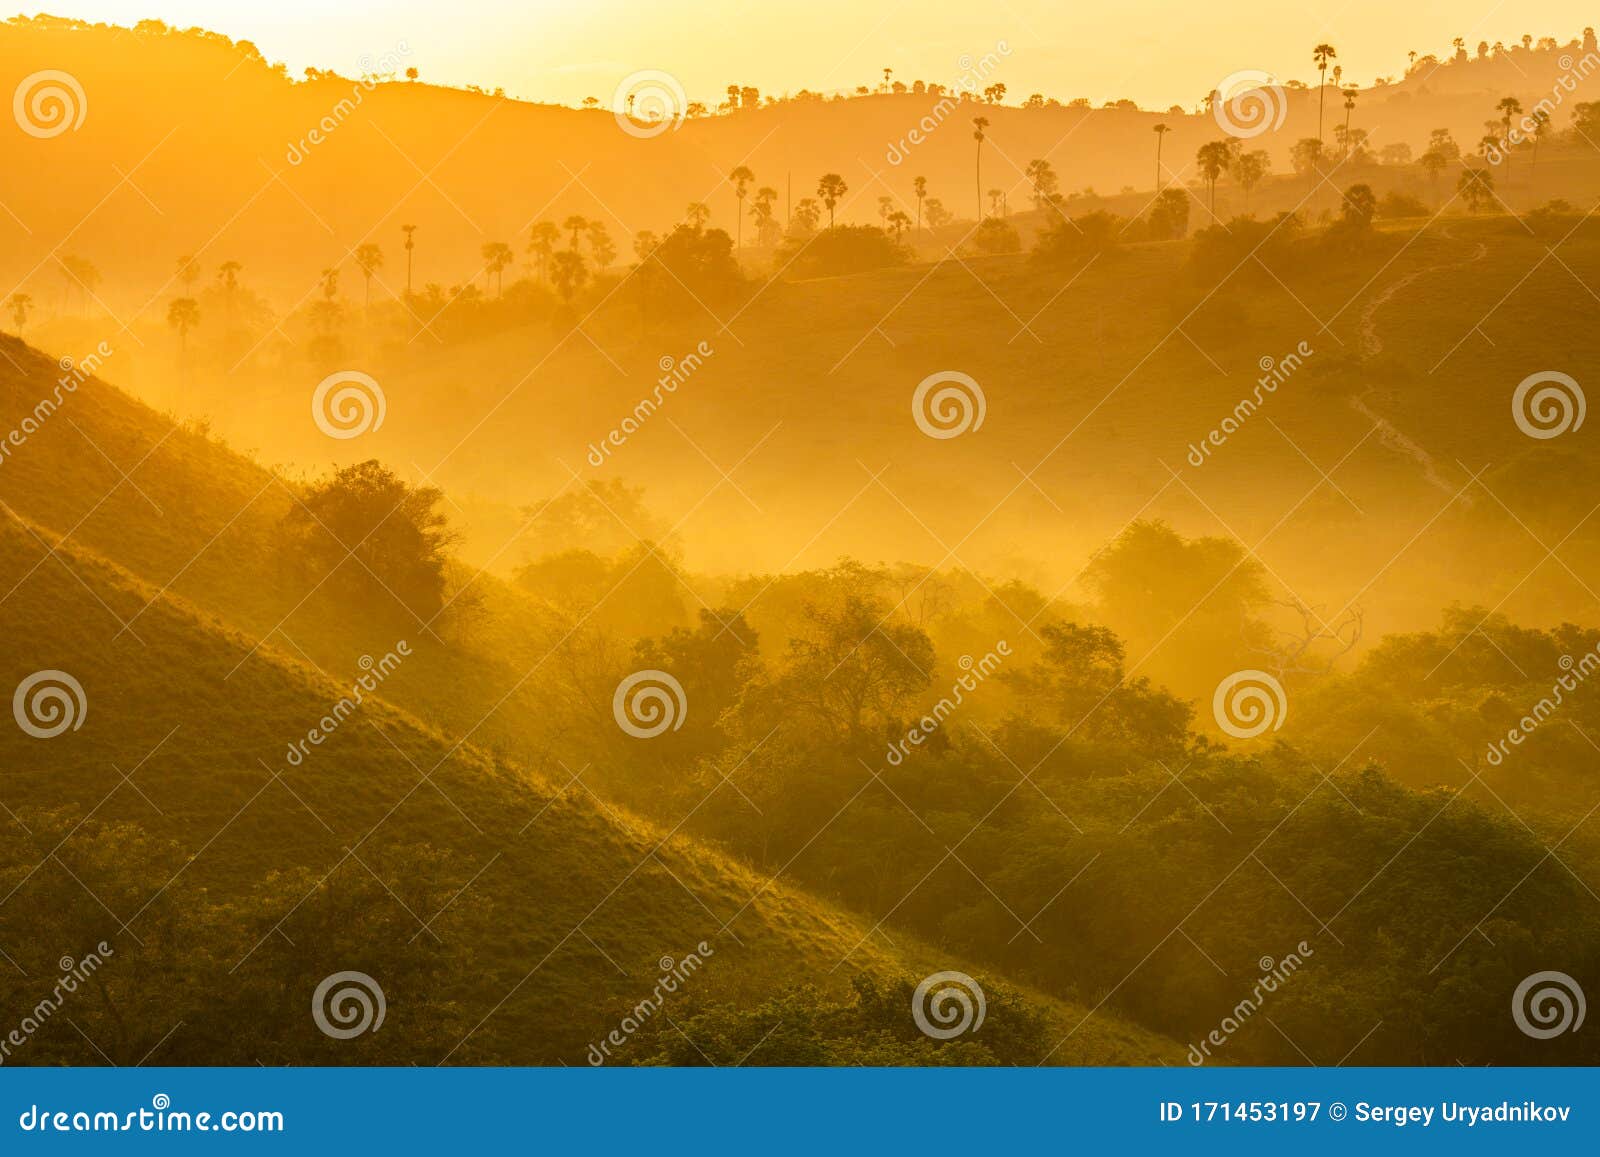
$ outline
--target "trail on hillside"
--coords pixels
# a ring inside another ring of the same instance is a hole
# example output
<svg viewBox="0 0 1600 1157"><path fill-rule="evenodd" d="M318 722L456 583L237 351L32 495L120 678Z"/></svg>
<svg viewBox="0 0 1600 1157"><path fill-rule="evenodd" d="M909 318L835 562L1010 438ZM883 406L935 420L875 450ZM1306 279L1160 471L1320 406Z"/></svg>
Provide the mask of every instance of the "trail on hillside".
<svg viewBox="0 0 1600 1157"><path fill-rule="evenodd" d="M1377 312L1400 292L1424 277L1451 269L1462 268L1482 260L1487 255L1487 246L1480 241L1471 256L1461 261L1438 262L1400 277L1371 299L1360 312L1358 332L1362 362L1369 362L1383 351L1384 345L1376 324ZM1443 478L1433 457L1421 445L1398 429L1389 419L1377 413L1366 400L1376 389L1371 385L1350 400L1352 407L1376 425L1381 442L1416 462L1428 482L1448 494L1456 494L1457 488ZM1447 227L1441 233L1453 240Z"/></svg>

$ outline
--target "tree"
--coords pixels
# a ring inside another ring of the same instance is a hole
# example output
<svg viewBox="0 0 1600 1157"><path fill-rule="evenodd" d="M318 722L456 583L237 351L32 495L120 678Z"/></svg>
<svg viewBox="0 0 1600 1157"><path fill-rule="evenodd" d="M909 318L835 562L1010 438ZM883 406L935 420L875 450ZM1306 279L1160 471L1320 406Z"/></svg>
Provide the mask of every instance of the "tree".
<svg viewBox="0 0 1600 1157"><path fill-rule="evenodd" d="M553 222L539 221L531 227L527 250L538 276L548 282L550 273L550 260L561 238L561 231Z"/></svg>
<svg viewBox="0 0 1600 1157"><path fill-rule="evenodd" d="M977 219L981 221L983 217L983 200L981 174L981 161L982 147L986 138L985 131L989 124L987 117L980 116L973 119L974 129L973 137L976 142L975 163L975 186L977 190Z"/></svg>
<svg viewBox="0 0 1600 1157"><path fill-rule="evenodd" d="M1533 145L1530 166L1530 185L1533 172L1536 168L1539 146L1541 141L1547 132L1552 121L1552 115L1546 108L1537 107L1528 115L1533 127L1531 133Z"/></svg>
<svg viewBox="0 0 1600 1157"><path fill-rule="evenodd" d="M239 287L239 274L242 270L242 263L230 260L222 263L218 270L218 279L223 293L227 317L230 324L233 318L236 298Z"/></svg>
<svg viewBox="0 0 1600 1157"><path fill-rule="evenodd" d="M482 245L481 256L485 263L486 289L488 280L491 275L497 277L497 296L503 296L503 270L514 261L514 252L508 244L501 242L493 242Z"/></svg>
<svg viewBox="0 0 1600 1157"><path fill-rule="evenodd" d="M737 201L735 247L742 248L742 222L744 214L744 202L747 195L749 183L754 180L754 172L746 165L739 165L730 172L729 179L734 186Z"/></svg>
<svg viewBox="0 0 1600 1157"><path fill-rule="evenodd" d="M341 469L325 480L311 486L283 519L292 558L319 576L333 571L351 588L377 603L397 598L414 616L429 620L443 607L447 553L455 538L438 508L444 497L438 488L410 485L375 459Z"/></svg>
<svg viewBox="0 0 1600 1157"><path fill-rule="evenodd" d="M829 213L829 229L834 228L834 219L835 207L849 189L842 176L835 173L826 173L819 180L817 191Z"/></svg>
<svg viewBox="0 0 1600 1157"><path fill-rule="evenodd" d="M1175 188L1167 188L1159 193L1147 217L1147 222L1152 238L1158 240L1177 240L1186 236L1190 209L1190 197L1186 190Z"/></svg>
<svg viewBox="0 0 1600 1157"><path fill-rule="evenodd" d="M1255 150L1238 156L1233 163L1233 176L1245 194L1245 213L1249 216L1249 199L1252 190L1265 176L1270 167L1270 154L1263 150Z"/></svg>
<svg viewBox="0 0 1600 1157"><path fill-rule="evenodd" d="M1295 143L1290 150L1291 163L1296 172L1308 174L1314 177L1320 166L1323 153L1322 142L1316 138L1303 138Z"/></svg>
<svg viewBox="0 0 1600 1157"><path fill-rule="evenodd" d="M604 222L597 219L589 223L587 234L591 253L596 270L603 270L609 267L616 258L616 250Z"/></svg>
<svg viewBox="0 0 1600 1157"><path fill-rule="evenodd" d="M1369 229L1377 208L1377 198L1371 187L1365 184L1358 184L1350 187L1344 194L1341 206L1341 218L1348 225L1359 230Z"/></svg>
<svg viewBox="0 0 1600 1157"><path fill-rule="evenodd" d="M23 334L24 328L33 304L31 296L21 292L12 294L7 303L10 310L13 321L16 326L19 337Z"/></svg>
<svg viewBox="0 0 1600 1157"><path fill-rule="evenodd" d="M551 281L564 302L569 303L586 282L588 277L588 271L581 254L574 249L559 250L553 255L551 265Z"/></svg>
<svg viewBox="0 0 1600 1157"><path fill-rule="evenodd" d="M381 249L376 243L366 243L357 247L354 254L354 259L365 280L365 304L370 308L370 285L375 272L383 266L384 260Z"/></svg>
<svg viewBox="0 0 1600 1157"><path fill-rule="evenodd" d="M815 199L807 197L803 199L794 206L791 227L801 233L814 233L820 222L821 208Z"/></svg>
<svg viewBox="0 0 1600 1157"><path fill-rule="evenodd" d="M1463 171L1458 181L1457 191L1470 210L1474 212L1495 200L1493 173L1486 167L1468 166Z"/></svg>
<svg viewBox="0 0 1600 1157"><path fill-rule="evenodd" d="M178 258L176 277L184 285L185 293L192 296L193 286L202 274L202 266L196 257L192 255L185 255Z"/></svg>
<svg viewBox="0 0 1600 1157"><path fill-rule="evenodd" d="M1057 191L1059 180L1048 159L1037 159L1029 162L1024 171L1024 175L1033 183L1033 199L1036 210L1043 210Z"/></svg>
<svg viewBox="0 0 1600 1157"><path fill-rule="evenodd" d="M953 214L943 206L942 201L937 198L929 198L926 203L925 210L929 226L936 229L950 222L953 218Z"/></svg>
<svg viewBox="0 0 1600 1157"><path fill-rule="evenodd" d="M1223 173L1230 169L1232 161L1232 152L1227 141L1214 141L1203 145L1197 150L1196 161L1202 176L1207 182L1209 187L1210 203L1209 208L1214 221L1216 220L1215 201L1215 189L1217 181Z"/></svg>
<svg viewBox="0 0 1600 1157"><path fill-rule="evenodd" d="M756 224L758 244L763 246L774 244L778 230L775 215L775 203L779 194L775 188L764 186L756 190L752 200L750 214Z"/></svg>
<svg viewBox="0 0 1600 1157"><path fill-rule="evenodd" d="M923 176L916 176L913 183L917 206L916 229L919 234L922 228L923 204L927 194L927 179Z"/></svg>
<svg viewBox="0 0 1600 1157"><path fill-rule="evenodd" d="M405 237L404 247L407 257L407 267L406 294L409 299L412 295L412 285L414 238L417 226L413 224L406 224L401 227Z"/></svg>
<svg viewBox="0 0 1600 1157"><path fill-rule="evenodd" d="M710 209L704 202L692 202L686 208L686 219L690 228L697 230L704 229L710 219Z"/></svg>
<svg viewBox="0 0 1600 1157"><path fill-rule="evenodd" d="M168 313L168 324L178 332L180 337L180 353L186 353L188 332L200 323L200 315L197 302L193 298L180 297L170 301Z"/></svg>
<svg viewBox="0 0 1600 1157"><path fill-rule="evenodd" d="M580 236L588 228L588 220L580 215L569 215L563 224L563 228L571 232L570 248L575 251L578 247Z"/></svg>
<svg viewBox="0 0 1600 1157"><path fill-rule="evenodd" d="M1326 84L1326 72L1330 62L1336 57L1336 50L1332 45L1324 42L1317 45L1313 51L1313 58L1319 70L1319 129L1317 138L1320 144L1323 139L1323 112Z"/></svg>
<svg viewBox="0 0 1600 1157"><path fill-rule="evenodd" d="M1502 98L1495 107L1502 113L1501 123L1503 127L1502 148L1505 159L1505 170L1508 184L1509 184L1511 159L1510 154L1512 145L1511 136L1511 122L1513 117L1522 113L1522 105L1514 95Z"/></svg>
<svg viewBox="0 0 1600 1157"><path fill-rule="evenodd" d="M1345 157L1349 160L1354 160L1354 150L1351 146L1350 133L1350 119L1358 94L1358 90L1352 87L1343 91L1346 116L1344 125L1345 147Z"/></svg>
<svg viewBox="0 0 1600 1157"><path fill-rule="evenodd" d="M1170 130L1169 126L1164 123L1159 123L1152 127L1157 137L1156 164L1156 175L1155 188L1158 193L1162 189L1162 174L1161 155L1164 137Z"/></svg>

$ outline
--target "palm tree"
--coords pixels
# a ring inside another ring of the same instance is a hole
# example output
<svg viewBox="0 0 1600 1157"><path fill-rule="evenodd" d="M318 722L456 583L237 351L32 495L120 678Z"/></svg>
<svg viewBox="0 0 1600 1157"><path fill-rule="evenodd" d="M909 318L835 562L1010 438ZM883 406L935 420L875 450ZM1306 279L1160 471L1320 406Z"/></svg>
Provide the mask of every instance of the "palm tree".
<svg viewBox="0 0 1600 1157"><path fill-rule="evenodd" d="M923 176L916 176L913 183L917 206L916 230L920 234L922 226L923 203L927 194L927 179Z"/></svg>
<svg viewBox="0 0 1600 1157"><path fill-rule="evenodd" d="M527 251L532 258L535 269L541 278L548 280L550 260L561 237L560 231L553 222L541 221L532 226Z"/></svg>
<svg viewBox="0 0 1600 1157"><path fill-rule="evenodd" d="M553 256L552 262L551 279L557 291L568 305L587 279L587 269L580 253L575 248L556 252Z"/></svg>
<svg viewBox="0 0 1600 1157"><path fill-rule="evenodd" d="M1344 105L1346 111L1345 128L1345 138L1347 155L1353 154L1350 135L1350 120L1352 111L1355 105L1358 94L1358 89L1352 87L1343 91Z"/></svg>
<svg viewBox="0 0 1600 1157"><path fill-rule="evenodd" d="M179 332L180 340L180 352L186 355L186 341L189 330L199 324L200 315L197 303L193 298L181 297L173 300L169 305L168 324Z"/></svg>
<svg viewBox="0 0 1600 1157"><path fill-rule="evenodd" d="M16 328L20 339L33 304L31 296L25 293L14 293L7 302Z"/></svg>
<svg viewBox="0 0 1600 1157"><path fill-rule="evenodd" d="M406 294L408 298L412 295L412 275L413 265L412 261L414 246L414 234L418 227L413 224L404 224L402 229L406 239L403 245L407 255L407 267Z"/></svg>
<svg viewBox="0 0 1600 1157"><path fill-rule="evenodd" d="M829 212L829 229L833 228L835 207L849 189L842 177L835 173L827 173L820 177L817 192Z"/></svg>
<svg viewBox="0 0 1600 1157"><path fill-rule="evenodd" d="M201 266L197 258L192 255L183 255L177 261L177 268L176 277L184 286L186 293L192 294L192 287L202 274Z"/></svg>
<svg viewBox="0 0 1600 1157"><path fill-rule="evenodd" d="M572 232L570 248L575 251L578 245L580 234L589 227L587 219L579 215L570 215L563 224L563 228Z"/></svg>
<svg viewBox="0 0 1600 1157"><path fill-rule="evenodd" d="M1249 216L1249 200L1252 189L1264 178L1270 165L1270 154L1263 150L1256 150L1241 154L1233 163L1233 175L1245 194L1245 215Z"/></svg>
<svg viewBox="0 0 1600 1157"><path fill-rule="evenodd" d="M748 184L754 180L754 172L746 165L739 165L733 169L729 176L730 182L734 184L736 196L738 203L736 215L736 233L735 248L742 248L742 221L744 213L744 201L747 195Z"/></svg>
<svg viewBox="0 0 1600 1157"><path fill-rule="evenodd" d="M514 261L514 253L510 246L501 241L483 244L481 252L485 265L486 289L489 276L493 274L497 279L497 296L503 296L503 270Z"/></svg>
<svg viewBox="0 0 1600 1157"><path fill-rule="evenodd" d="M227 318L231 325L235 300L239 284L238 275L242 270L242 263L231 260L221 263L217 275L223 289Z"/></svg>
<svg viewBox="0 0 1600 1157"><path fill-rule="evenodd" d="M590 249L597 270L603 270L609 267L616 258L616 250L603 221L597 219L590 222L587 230Z"/></svg>
<svg viewBox="0 0 1600 1157"><path fill-rule="evenodd" d="M977 215L980 222L983 217L983 198L981 176L981 155L982 145L985 139L985 130L989 124L988 118L980 116L973 119L975 130L973 135L976 142L975 173L975 187L977 191Z"/></svg>
<svg viewBox="0 0 1600 1157"><path fill-rule="evenodd" d="M769 234L775 227L775 219L774 206L779 194L775 188L764 186L757 190L754 196L750 214L757 224L758 245L766 243Z"/></svg>
<svg viewBox="0 0 1600 1157"><path fill-rule="evenodd" d="M375 272L383 266L384 261L381 249L376 243L366 243L357 247L354 254L354 259L365 280L365 306L370 309L370 285Z"/></svg>
<svg viewBox="0 0 1600 1157"><path fill-rule="evenodd" d="M1320 143L1323 139L1323 108L1325 97L1325 88L1326 72L1330 62L1336 57L1336 49L1329 43L1320 43L1314 48L1313 58L1319 70L1319 126L1318 139Z"/></svg>
<svg viewBox="0 0 1600 1157"><path fill-rule="evenodd" d="M1024 175L1032 181L1035 210L1042 210L1058 188L1058 177L1048 160L1040 158L1029 162L1024 171Z"/></svg>
<svg viewBox="0 0 1600 1157"><path fill-rule="evenodd" d="M1161 159L1162 145L1165 134L1171 131L1168 125L1164 123L1159 123L1152 127L1157 137L1156 176L1155 188L1158 193L1162 186L1162 172Z"/></svg>
<svg viewBox="0 0 1600 1157"><path fill-rule="evenodd" d="M1530 168L1530 185L1532 180L1532 175L1536 167L1539 144L1551 121L1553 115L1546 109L1537 107L1528 115L1533 124L1532 134L1533 146Z"/></svg>
<svg viewBox="0 0 1600 1157"><path fill-rule="evenodd" d="M1220 176L1230 168L1232 161L1232 154L1228 141L1215 141L1202 145L1197 152L1196 160L1209 186L1211 216L1216 220L1215 201L1215 185Z"/></svg>
<svg viewBox="0 0 1600 1157"><path fill-rule="evenodd" d="M1510 174L1511 122L1513 116L1521 114L1523 110L1519 100L1512 96L1507 96L1499 101L1496 107L1502 114L1502 124L1504 128L1504 134L1502 138L1504 145L1506 172L1506 184L1509 185Z"/></svg>

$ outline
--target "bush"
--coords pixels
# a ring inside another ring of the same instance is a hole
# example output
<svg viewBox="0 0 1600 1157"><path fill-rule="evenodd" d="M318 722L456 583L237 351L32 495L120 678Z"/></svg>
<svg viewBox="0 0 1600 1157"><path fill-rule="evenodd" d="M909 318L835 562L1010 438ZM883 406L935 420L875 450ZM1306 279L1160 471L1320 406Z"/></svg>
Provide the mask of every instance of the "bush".
<svg viewBox="0 0 1600 1157"><path fill-rule="evenodd" d="M991 216L981 223L974 237L974 247L981 253L992 255L1019 252L1021 247L1020 238L1015 228L1003 219Z"/></svg>
<svg viewBox="0 0 1600 1157"><path fill-rule="evenodd" d="M801 277L838 275L903 265L910 260L910 251L878 227L843 225L825 229L810 237L789 237L776 253L777 268L790 268L794 274Z"/></svg>

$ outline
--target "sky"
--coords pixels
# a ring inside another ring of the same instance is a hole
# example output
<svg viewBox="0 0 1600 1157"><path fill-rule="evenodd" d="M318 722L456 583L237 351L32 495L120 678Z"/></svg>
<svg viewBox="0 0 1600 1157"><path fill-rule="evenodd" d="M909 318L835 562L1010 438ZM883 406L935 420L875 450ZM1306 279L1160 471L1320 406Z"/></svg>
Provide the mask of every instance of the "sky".
<svg viewBox="0 0 1600 1157"><path fill-rule="evenodd" d="M591 94L608 106L624 76L653 68L673 74L691 99L714 105L731 82L771 92L848 89L881 81L883 67L893 67L897 79L958 80L965 62L996 53L1002 62L990 79L1006 83L1010 101L1036 91L1058 98L1131 99L1147 108L1192 107L1226 75L1244 69L1265 70L1282 80L1314 77L1309 50L1321 40L1334 43L1348 85L1404 72L1407 51L1445 53L1452 38L1512 42L1526 33L1569 40L1598 18L1593 4L1572 0L1397 0L1211 0L1100 0L809 0L805 4L763 5L744 0L695 0L684 6L632 0L114 0L55 0L45 8L22 9L123 25L154 17L183 28L197 25L253 42L269 60L356 74L362 63L404 47L425 81L503 89L512 97L575 104Z"/></svg>

